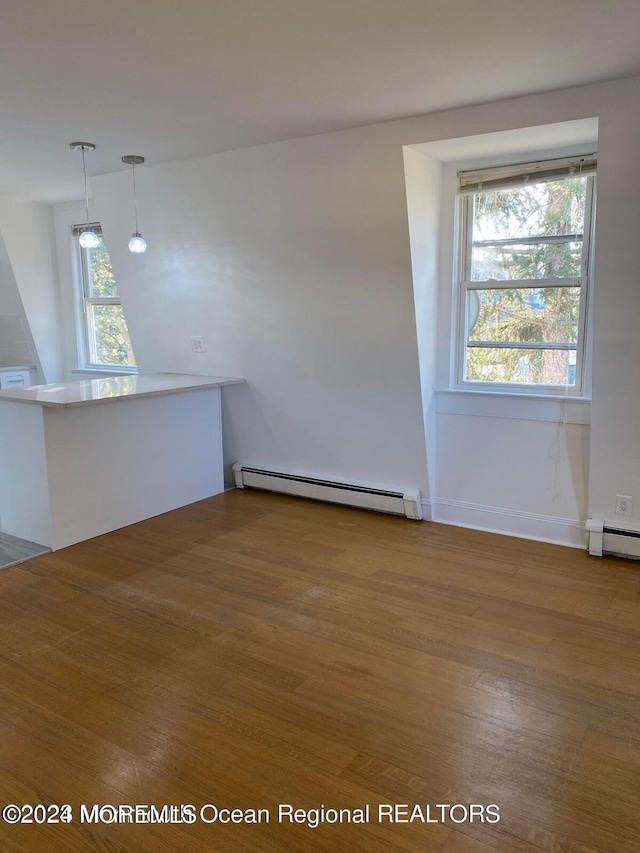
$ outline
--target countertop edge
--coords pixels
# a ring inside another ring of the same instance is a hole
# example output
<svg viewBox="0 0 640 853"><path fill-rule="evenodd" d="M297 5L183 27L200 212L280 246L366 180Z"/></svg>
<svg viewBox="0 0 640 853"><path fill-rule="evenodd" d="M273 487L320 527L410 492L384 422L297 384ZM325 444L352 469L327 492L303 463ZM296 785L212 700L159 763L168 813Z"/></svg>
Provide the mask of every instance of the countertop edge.
<svg viewBox="0 0 640 853"><path fill-rule="evenodd" d="M96 405L112 403L122 403L148 397L156 397L165 396L196 391L204 391L226 386L243 384L247 381L243 379L235 379L203 385L199 385L181 388L176 388L159 391L145 391L134 394L103 398L98 400L92 400L64 403L42 403L35 401L36 405L41 405L51 408L76 408L91 405Z"/></svg>
<svg viewBox="0 0 640 853"><path fill-rule="evenodd" d="M151 389L128 394L122 394L94 399L90 399L62 402L34 399L28 396L18 396L21 389L27 392L38 386L32 386L32 388L18 389L8 392L0 392L0 402L34 405L49 409L76 408L92 405L98 405L110 403L120 403L150 397L158 397L196 391L204 391L227 386L245 384L246 380L242 378L236 378L228 377L206 383L198 384L176 388L158 389ZM181 374L173 374L177 377Z"/></svg>

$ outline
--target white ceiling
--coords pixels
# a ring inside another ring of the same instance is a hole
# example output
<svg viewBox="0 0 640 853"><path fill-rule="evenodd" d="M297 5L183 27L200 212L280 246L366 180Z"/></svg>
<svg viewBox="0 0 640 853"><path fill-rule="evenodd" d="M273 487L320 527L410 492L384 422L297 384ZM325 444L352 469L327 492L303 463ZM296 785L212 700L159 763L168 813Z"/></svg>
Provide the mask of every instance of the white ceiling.
<svg viewBox="0 0 640 853"><path fill-rule="evenodd" d="M95 142L99 149L87 158L90 175L122 169L121 154L144 154L152 164L512 96L640 73L640 0L183 0L1 0L0 9L0 194L50 202L72 199L81 194L79 157L67 145L77 139Z"/></svg>

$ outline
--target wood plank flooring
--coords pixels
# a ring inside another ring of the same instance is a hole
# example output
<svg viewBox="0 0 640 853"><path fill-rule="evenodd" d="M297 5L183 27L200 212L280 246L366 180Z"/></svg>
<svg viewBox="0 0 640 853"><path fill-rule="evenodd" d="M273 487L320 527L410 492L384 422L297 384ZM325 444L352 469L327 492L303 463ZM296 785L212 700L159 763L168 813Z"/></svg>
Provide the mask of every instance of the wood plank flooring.
<svg viewBox="0 0 640 853"><path fill-rule="evenodd" d="M0 803L71 804L74 818L70 824L0 826L0 849L10 851L384 851L443 853L640 853L640 568L623 560L591 558L581 551L248 491L234 491L0 572ZM222 808L269 809L269 823L81 823L79 805L190 804L198 809L208 802ZM501 822L377 822L378 804L430 805L433 821L437 804L499 805ZM278 803L301 808L371 809L369 824L278 824Z"/></svg>

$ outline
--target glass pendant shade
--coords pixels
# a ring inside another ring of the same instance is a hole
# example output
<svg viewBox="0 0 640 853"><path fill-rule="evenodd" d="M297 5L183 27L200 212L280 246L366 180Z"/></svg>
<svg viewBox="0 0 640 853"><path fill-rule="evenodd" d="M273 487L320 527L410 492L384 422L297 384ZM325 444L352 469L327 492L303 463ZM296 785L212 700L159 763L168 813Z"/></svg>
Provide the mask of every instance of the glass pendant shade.
<svg viewBox="0 0 640 853"><path fill-rule="evenodd" d="M96 147L95 144L87 142L73 142L69 144L73 151L81 151L82 156L84 183L84 193L86 212L86 224L79 237L79 243L82 248L87 249L93 249L98 247L100 240L90 224L89 215L89 200L85 156L85 152L94 152Z"/></svg>
<svg viewBox="0 0 640 853"><path fill-rule="evenodd" d="M131 253L144 253L147 247L146 242L138 230L138 212L136 186L136 182L135 167L144 163L146 158L138 155L126 155L121 158L124 163L132 167L132 182L134 206L135 225L135 229L129 241L128 246Z"/></svg>
<svg viewBox="0 0 640 853"><path fill-rule="evenodd" d="M142 236L139 232L134 232L128 244L129 250L133 253L142 253L146 251L146 242Z"/></svg>
<svg viewBox="0 0 640 853"><path fill-rule="evenodd" d="M91 228L83 231L80 235L79 240L80 247L89 249L96 248L99 244L99 238L95 232Z"/></svg>

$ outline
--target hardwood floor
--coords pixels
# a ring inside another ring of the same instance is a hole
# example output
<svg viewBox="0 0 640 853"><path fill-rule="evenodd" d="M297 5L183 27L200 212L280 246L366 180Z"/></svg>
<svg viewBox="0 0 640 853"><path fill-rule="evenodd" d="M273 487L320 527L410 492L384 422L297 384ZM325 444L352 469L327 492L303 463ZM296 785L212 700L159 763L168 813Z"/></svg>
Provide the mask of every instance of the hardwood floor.
<svg viewBox="0 0 640 853"><path fill-rule="evenodd" d="M580 551L248 491L234 491L0 572L0 804L71 804L73 822L48 825L0 825L2 851L420 851L424 853L640 853L640 568L623 560L590 558ZM147 804L210 804L223 808L269 809L269 823L81 823L80 806ZM432 822L437 804L499 805L501 822L378 823L378 804L430 805ZM369 824L278 824L278 803L301 808L371 809Z"/></svg>

